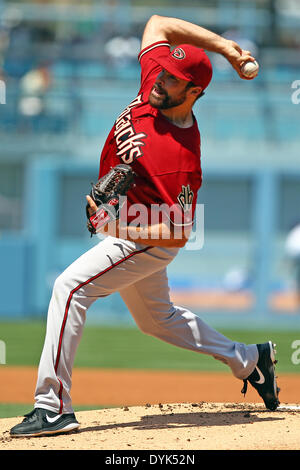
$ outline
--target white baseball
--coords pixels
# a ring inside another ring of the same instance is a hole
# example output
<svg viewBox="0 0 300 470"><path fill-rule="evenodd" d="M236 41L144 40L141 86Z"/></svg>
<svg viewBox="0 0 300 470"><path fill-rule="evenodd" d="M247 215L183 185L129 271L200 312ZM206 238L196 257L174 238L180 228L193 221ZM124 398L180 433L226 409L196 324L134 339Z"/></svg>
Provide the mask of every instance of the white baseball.
<svg viewBox="0 0 300 470"><path fill-rule="evenodd" d="M249 61L244 62L241 68L241 71L243 75L249 78L254 77L258 74L259 66L257 62L255 61L247 60Z"/></svg>

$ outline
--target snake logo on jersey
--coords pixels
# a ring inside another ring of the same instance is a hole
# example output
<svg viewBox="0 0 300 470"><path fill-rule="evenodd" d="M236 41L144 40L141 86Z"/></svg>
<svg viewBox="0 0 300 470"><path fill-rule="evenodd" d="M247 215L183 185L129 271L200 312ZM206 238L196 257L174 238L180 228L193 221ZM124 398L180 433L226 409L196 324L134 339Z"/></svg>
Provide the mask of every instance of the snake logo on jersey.
<svg viewBox="0 0 300 470"><path fill-rule="evenodd" d="M115 123L114 137L115 137L117 149L117 155L121 158L123 162L127 164L131 164L134 160L142 156L143 154L142 148L146 143L142 140L148 136L144 132L136 133L136 132L132 123L131 110L134 107L142 103L143 103L142 94L140 94L129 104L117 119Z"/></svg>
<svg viewBox="0 0 300 470"><path fill-rule="evenodd" d="M190 211L192 206L192 202L194 197L194 194L190 187L189 183L187 186L182 185L182 190L177 197L177 199L183 211L186 212Z"/></svg>

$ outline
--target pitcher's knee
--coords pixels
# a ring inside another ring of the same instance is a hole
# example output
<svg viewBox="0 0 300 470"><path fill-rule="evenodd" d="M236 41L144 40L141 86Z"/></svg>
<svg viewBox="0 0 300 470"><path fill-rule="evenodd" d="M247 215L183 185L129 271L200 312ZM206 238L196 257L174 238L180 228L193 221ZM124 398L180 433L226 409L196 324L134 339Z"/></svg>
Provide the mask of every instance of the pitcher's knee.
<svg viewBox="0 0 300 470"><path fill-rule="evenodd" d="M159 338L164 335L165 331L168 330L168 323L169 323L165 316L160 318L152 318L152 322L142 322L144 323L139 322L137 325L142 333Z"/></svg>
<svg viewBox="0 0 300 470"><path fill-rule="evenodd" d="M137 325L140 331L144 334L151 336L153 336L153 326L146 324L137 323Z"/></svg>
<svg viewBox="0 0 300 470"><path fill-rule="evenodd" d="M58 276L55 281L53 287L53 292L62 292L66 290L70 290L71 288L71 280L69 276L64 272Z"/></svg>
<svg viewBox="0 0 300 470"><path fill-rule="evenodd" d="M160 328L158 323L154 320L152 318L152 321L136 321L136 323L139 329L142 333L147 335L149 336L160 337L161 328Z"/></svg>

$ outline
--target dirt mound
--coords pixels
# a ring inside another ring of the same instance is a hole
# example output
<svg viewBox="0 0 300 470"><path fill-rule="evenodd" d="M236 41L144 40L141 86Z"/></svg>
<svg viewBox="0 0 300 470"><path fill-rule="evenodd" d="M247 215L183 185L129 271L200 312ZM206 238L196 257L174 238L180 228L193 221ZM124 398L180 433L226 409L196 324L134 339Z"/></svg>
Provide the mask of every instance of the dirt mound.
<svg viewBox="0 0 300 470"><path fill-rule="evenodd" d="M292 450L299 449L300 435L299 419L300 415L300 405L280 405L279 409L274 412L267 411L262 404L254 404L211 403L201 402L194 403L159 404L118 408L111 408L76 413L80 426L79 430L71 434L31 438L10 438L9 429L20 421L20 417L0 420L0 450L114 450L113 459L121 458L116 451L155 450L252 450L256 449L267 450L274 449ZM130 452L125 455L130 457ZM121 463L116 461L110 463Z"/></svg>

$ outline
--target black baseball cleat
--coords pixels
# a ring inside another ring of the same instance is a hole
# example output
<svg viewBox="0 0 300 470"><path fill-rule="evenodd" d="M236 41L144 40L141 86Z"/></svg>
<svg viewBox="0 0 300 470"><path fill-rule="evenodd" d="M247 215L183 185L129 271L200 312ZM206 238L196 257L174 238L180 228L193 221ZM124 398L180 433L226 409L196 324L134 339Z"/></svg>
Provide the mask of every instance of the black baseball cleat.
<svg viewBox="0 0 300 470"><path fill-rule="evenodd" d="M60 414L40 408L36 408L26 415L23 422L13 427L10 431L10 435L13 437L29 437L47 435L70 432L77 429L79 425L74 413L68 414Z"/></svg>
<svg viewBox="0 0 300 470"><path fill-rule="evenodd" d="M277 362L275 359L275 351L273 343L270 340L269 342L257 345L259 356L257 364L254 370L247 379L244 380L244 386L241 392L245 395L247 391L247 382L249 382L257 391L264 401L266 408L272 411L276 410L276 409L280 403L278 399L279 388L277 386L275 372L275 365Z"/></svg>

